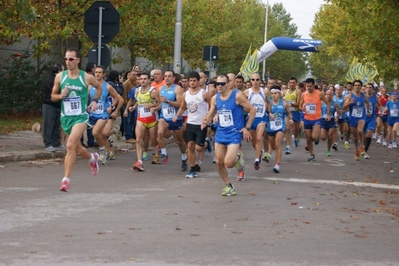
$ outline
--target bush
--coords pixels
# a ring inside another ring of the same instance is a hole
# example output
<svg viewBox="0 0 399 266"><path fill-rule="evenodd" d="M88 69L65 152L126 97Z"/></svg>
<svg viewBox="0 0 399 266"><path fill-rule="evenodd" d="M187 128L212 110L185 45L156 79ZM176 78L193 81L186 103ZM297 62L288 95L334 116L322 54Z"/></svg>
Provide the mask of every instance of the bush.
<svg viewBox="0 0 399 266"><path fill-rule="evenodd" d="M37 61L27 52L21 53L15 53L0 61L0 116L9 116L25 114L40 114L45 80L47 76L47 71L52 64L45 63L41 69L37 69L32 63Z"/></svg>

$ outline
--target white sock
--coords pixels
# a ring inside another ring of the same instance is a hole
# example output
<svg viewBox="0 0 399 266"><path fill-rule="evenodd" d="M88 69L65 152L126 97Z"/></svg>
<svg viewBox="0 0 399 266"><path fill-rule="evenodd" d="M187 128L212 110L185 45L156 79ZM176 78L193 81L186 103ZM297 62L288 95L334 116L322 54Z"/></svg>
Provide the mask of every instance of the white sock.
<svg viewBox="0 0 399 266"><path fill-rule="evenodd" d="M63 183L65 181L70 182L70 178L66 177L65 176L62 180Z"/></svg>
<svg viewBox="0 0 399 266"><path fill-rule="evenodd" d="M185 153L184 152L181 156L181 158L183 161L187 160L187 154Z"/></svg>
<svg viewBox="0 0 399 266"><path fill-rule="evenodd" d="M95 158L92 152L91 154L91 158L89 160L90 163L93 163L95 160Z"/></svg>

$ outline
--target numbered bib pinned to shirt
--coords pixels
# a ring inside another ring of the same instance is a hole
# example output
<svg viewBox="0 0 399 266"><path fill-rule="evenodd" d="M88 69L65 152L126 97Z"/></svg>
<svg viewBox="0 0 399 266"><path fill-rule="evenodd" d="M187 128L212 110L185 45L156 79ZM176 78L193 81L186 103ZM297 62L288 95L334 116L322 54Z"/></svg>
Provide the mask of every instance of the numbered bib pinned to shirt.
<svg viewBox="0 0 399 266"><path fill-rule="evenodd" d="M144 105L139 105L139 113L141 118L147 117L151 117L152 116L151 109L149 108L145 108Z"/></svg>
<svg viewBox="0 0 399 266"><path fill-rule="evenodd" d="M165 119L169 120L173 118L176 114L176 110L175 107L172 106L168 104L165 104L162 108L162 113Z"/></svg>
<svg viewBox="0 0 399 266"><path fill-rule="evenodd" d="M76 97L67 97L63 99L64 110L64 114L68 116L74 116L79 115L82 113L81 106L81 98L78 96L74 96Z"/></svg>
<svg viewBox="0 0 399 266"><path fill-rule="evenodd" d="M282 125L283 123L282 118L278 117L276 118L273 119L275 120L271 120L269 121L270 127L270 129L273 131L277 131L281 129L282 129Z"/></svg>
<svg viewBox="0 0 399 266"><path fill-rule="evenodd" d="M309 114L316 114L316 104L314 103L309 103L307 104L306 105L306 113Z"/></svg>
<svg viewBox="0 0 399 266"><path fill-rule="evenodd" d="M104 113L104 102L102 101L98 101L97 106L97 107L96 111L92 112L95 114L98 114L99 115Z"/></svg>
<svg viewBox="0 0 399 266"><path fill-rule="evenodd" d="M256 116L254 116L259 118L260 116L260 118L264 116L264 111L265 113L264 106L265 105L261 104L253 103L254 108L255 106L256 112Z"/></svg>
<svg viewBox="0 0 399 266"><path fill-rule="evenodd" d="M219 116L219 126L222 127L229 127L234 125L233 118L233 116L231 110L225 110L223 111L219 111L218 118Z"/></svg>
<svg viewBox="0 0 399 266"><path fill-rule="evenodd" d="M363 107L353 107L351 115L352 117L361 118L363 115Z"/></svg>

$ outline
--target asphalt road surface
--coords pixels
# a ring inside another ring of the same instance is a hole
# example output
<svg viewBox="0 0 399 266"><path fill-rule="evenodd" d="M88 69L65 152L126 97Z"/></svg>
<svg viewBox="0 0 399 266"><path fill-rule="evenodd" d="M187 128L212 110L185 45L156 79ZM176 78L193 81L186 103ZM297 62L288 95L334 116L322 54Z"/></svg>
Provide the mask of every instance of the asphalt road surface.
<svg viewBox="0 0 399 266"><path fill-rule="evenodd" d="M187 179L180 169L180 156L175 143L168 147L169 162L163 165L151 165L149 161L144 162L145 171L139 173L130 169L136 157L134 152L117 153L117 159L106 166L101 166L98 176L93 177L85 160L78 159L71 180L70 192L65 193L58 190L63 174L63 160L23 162L8 163L0 167L0 265L248 265L399 265L399 149L391 150L373 143L369 153L371 160L354 161L354 149L333 152L331 157L325 157L325 143L321 142L316 148L316 162L307 162L308 155L303 145L293 149L292 155L283 155L280 174L273 173L274 160L269 164L262 162L260 171L253 170L254 151L248 142L243 144L247 164L247 180L243 182L236 181L237 170L233 169L229 173L237 192L235 197L221 197L224 185L217 173L210 154L205 156L202 169L196 179Z"/></svg>

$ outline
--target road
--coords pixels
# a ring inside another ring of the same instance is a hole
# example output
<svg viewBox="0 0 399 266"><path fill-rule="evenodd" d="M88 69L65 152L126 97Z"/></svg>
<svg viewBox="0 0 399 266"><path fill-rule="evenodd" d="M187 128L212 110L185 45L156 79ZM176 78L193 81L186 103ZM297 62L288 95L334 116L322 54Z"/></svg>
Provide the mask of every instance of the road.
<svg viewBox="0 0 399 266"><path fill-rule="evenodd" d="M0 265L227 265L399 265L399 206L398 202L399 182L398 150L389 150L373 143L369 153L371 160L354 161L354 149L335 152L328 159L324 154L325 143L321 142L316 148L316 162L306 162L308 155L302 146L293 149L293 155L283 155L280 175L272 172L273 165L262 162L260 171L253 170L253 150L247 142L243 146L247 161L247 179L244 183L235 181L236 169L231 169L230 176L236 187L237 196L224 198L220 195L224 185L215 170L211 155L206 155L201 172L196 179L187 179L180 169L180 161L177 146L173 143L168 149L170 161L163 165L151 165L148 161L144 163L145 172L135 172L130 168L135 159L135 152L118 153L116 160L101 168L97 177L92 176L85 160L78 159L71 181L70 192L65 193L58 191L62 174L62 161L57 160L9 163L0 169Z"/></svg>

